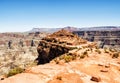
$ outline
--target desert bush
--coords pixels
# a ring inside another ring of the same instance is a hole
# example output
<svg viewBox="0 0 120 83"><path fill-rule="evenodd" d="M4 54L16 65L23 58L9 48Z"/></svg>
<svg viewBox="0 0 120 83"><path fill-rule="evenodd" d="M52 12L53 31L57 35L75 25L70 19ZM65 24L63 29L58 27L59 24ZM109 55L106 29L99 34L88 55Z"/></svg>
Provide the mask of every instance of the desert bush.
<svg viewBox="0 0 120 83"><path fill-rule="evenodd" d="M86 51L90 51L89 47Z"/></svg>
<svg viewBox="0 0 120 83"><path fill-rule="evenodd" d="M86 56L82 54L80 57L80 59L86 58L84 57Z"/></svg>
<svg viewBox="0 0 120 83"><path fill-rule="evenodd" d="M118 58L119 56L119 52L117 52L113 54L112 57L113 58Z"/></svg>
<svg viewBox="0 0 120 83"><path fill-rule="evenodd" d="M109 53L109 50L106 48L104 48L104 52L107 53Z"/></svg>
<svg viewBox="0 0 120 83"><path fill-rule="evenodd" d="M39 61L32 61L34 62L30 62L25 66L31 67L36 66L38 62Z"/></svg>
<svg viewBox="0 0 120 83"><path fill-rule="evenodd" d="M116 49L110 48L109 47L109 51L114 52L116 52Z"/></svg>
<svg viewBox="0 0 120 83"><path fill-rule="evenodd" d="M101 54L101 51L98 49L96 49L95 52L98 52L96 53Z"/></svg>
<svg viewBox="0 0 120 83"><path fill-rule="evenodd" d="M73 54L69 53L66 53L66 54L59 56L59 60L64 60L65 62L69 62L76 59L77 56ZM59 62L58 61L57 57L56 59L54 59L55 62Z"/></svg>
<svg viewBox="0 0 120 83"><path fill-rule="evenodd" d="M61 60L65 57L62 55L58 57L60 58L59 59Z"/></svg>
<svg viewBox="0 0 120 83"><path fill-rule="evenodd" d="M84 50L83 55L88 55L88 53L89 52L85 51Z"/></svg>
<svg viewBox="0 0 120 83"><path fill-rule="evenodd" d="M60 60L60 57L56 57L53 61L57 64L59 64L59 61L63 59L61 58Z"/></svg>
<svg viewBox="0 0 120 83"><path fill-rule="evenodd" d="M85 51L81 54L80 59L86 58L84 57L88 56L88 53L89 52Z"/></svg>
<svg viewBox="0 0 120 83"><path fill-rule="evenodd" d="M83 49L87 48L87 46L82 46Z"/></svg>
<svg viewBox="0 0 120 83"><path fill-rule="evenodd" d="M70 50L77 49L79 48L76 47L70 47Z"/></svg>
<svg viewBox="0 0 120 83"><path fill-rule="evenodd" d="M15 67L17 68L12 69L8 72L7 77L9 77L23 72L25 70L19 67Z"/></svg>
<svg viewBox="0 0 120 83"><path fill-rule="evenodd" d="M97 46L94 47L97 49L99 49L99 47Z"/></svg>
<svg viewBox="0 0 120 83"><path fill-rule="evenodd" d="M70 62L72 60L72 56L70 55L65 55L64 58L65 62Z"/></svg>
<svg viewBox="0 0 120 83"><path fill-rule="evenodd" d="M90 48L90 51L93 52L93 50L94 49Z"/></svg>
<svg viewBox="0 0 120 83"><path fill-rule="evenodd" d="M79 47L78 50L81 50L82 48L83 47Z"/></svg>

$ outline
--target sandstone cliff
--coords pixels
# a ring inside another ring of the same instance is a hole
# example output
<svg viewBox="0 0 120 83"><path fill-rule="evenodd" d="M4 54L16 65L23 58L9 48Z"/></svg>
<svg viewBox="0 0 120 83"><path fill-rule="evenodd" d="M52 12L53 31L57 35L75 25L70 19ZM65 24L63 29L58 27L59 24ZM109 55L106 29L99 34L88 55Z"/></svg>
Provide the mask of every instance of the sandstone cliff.
<svg viewBox="0 0 120 83"><path fill-rule="evenodd" d="M62 54L67 53L68 51L73 49L76 48L77 45L83 44L87 43L87 41L80 38L76 35L72 34L72 33L62 29L63 30L61 30L50 35L42 39L39 43L37 50L39 54L39 55L37 59L38 60L38 64L48 63L50 61L56 57L61 55Z"/></svg>

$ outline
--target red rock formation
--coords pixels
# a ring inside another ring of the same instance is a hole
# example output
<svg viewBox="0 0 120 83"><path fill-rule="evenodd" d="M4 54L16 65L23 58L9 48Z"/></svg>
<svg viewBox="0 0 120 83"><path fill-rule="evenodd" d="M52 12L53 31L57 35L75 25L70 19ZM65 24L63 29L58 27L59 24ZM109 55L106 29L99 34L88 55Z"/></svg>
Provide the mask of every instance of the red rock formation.
<svg viewBox="0 0 120 83"><path fill-rule="evenodd" d="M37 50L39 54L38 59L37 57L38 63L38 64L42 64L47 63L56 57L68 52L68 51L77 47L75 45L85 44L87 41L80 38L76 35L72 34L72 33L65 30L61 30L59 31L54 33L42 39L39 44Z"/></svg>

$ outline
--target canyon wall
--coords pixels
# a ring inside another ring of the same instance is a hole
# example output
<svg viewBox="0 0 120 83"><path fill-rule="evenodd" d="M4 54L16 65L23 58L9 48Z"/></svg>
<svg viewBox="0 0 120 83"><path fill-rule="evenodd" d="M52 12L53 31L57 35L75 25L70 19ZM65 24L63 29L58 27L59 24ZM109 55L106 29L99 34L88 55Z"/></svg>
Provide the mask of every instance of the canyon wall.
<svg viewBox="0 0 120 83"><path fill-rule="evenodd" d="M107 45L108 46L116 47L119 48L120 46L120 30L114 30L116 31L109 30L111 31L107 30L109 31L76 31L72 32L78 35L84 39L89 40L87 41L91 41L94 42L92 41L99 42L100 42L99 46L103 48L103 47Z"/></svg>

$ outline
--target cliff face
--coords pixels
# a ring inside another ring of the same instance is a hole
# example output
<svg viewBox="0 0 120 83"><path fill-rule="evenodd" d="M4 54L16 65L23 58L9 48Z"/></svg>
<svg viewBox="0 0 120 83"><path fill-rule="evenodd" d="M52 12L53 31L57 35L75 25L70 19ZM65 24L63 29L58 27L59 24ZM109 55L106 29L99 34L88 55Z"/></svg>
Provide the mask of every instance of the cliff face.
<svg viewBox="0 0 120 83"><path fill-rule="evenodd" d="M61 30L59 31L54 33L42 39L39 43L37 50L39 54L38 59L37 57L38 63L39 64L47 63L56 57L63 54L68 52L70 50L75 48L75 45L85 44L87 41L80 38L78 36L71 33L65 30Z"/></svg>
<svg viewBox="0 0 120 83"><path fill-rule="evenodd" d="M100 41L102 45L100 45L100 47L104 47L105 45L109 46L113 46L115 48L119 48L120 50L119 46L120 48L120 30L119 29L117 30L110 30L102 31L104 30L100 31L102 30L91 31L93 30L89 31L90 30L86 31L74 31L73 33L77 34L81 37L89 41L94 41L99 42Z"/></svg>
<svg viewBox="0 0 120 83"><path fill-rule="evenodd" d="M16 67L26 68L26 66L30 65L37 57L37 51L36 49L38 45L40 39L41 39L47 35L46 33L34 33L31 35L28 33L18 33L11 32L7 33L0 33L0 76L4 74L9 72L12 69ZM32 41L33 39L33 43Z"/></svg>

